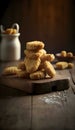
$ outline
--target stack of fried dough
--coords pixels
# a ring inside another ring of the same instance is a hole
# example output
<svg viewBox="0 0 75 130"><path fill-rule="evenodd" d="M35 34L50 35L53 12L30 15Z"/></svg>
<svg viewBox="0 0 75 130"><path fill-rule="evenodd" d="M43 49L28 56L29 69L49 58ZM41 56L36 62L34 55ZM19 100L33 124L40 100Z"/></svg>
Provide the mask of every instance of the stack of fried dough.
<svg viewBox="0 0 75 130"><path fill-rule="evenodd" d="M19 63L17 67L15 67L17 66L13 67L9 68L11 67L6 68L3 73L3 74L7 75L5 74L12 74L11 68L14 69L12 70L16 70L15 73L17 76L18 77L24 78L35 79L41 79L46 78L47 74L50 78L53 78L55 76L56 72L51 62L55 59L55 58L54 54L48 54L45 49L44 50L45 44L41 41L31 41L26 43L26 47L24 51L25 58L24 59L24 60ZM10 68L10 73L9 71Z"/></svg>
<svg viewBox="0 0 75 130"><path fill-rule="evenodd" d="M13 28L6 28L8 29L4 30L3 34L10 34L8 35L13 34L17 34L17 30Z"/></svg>

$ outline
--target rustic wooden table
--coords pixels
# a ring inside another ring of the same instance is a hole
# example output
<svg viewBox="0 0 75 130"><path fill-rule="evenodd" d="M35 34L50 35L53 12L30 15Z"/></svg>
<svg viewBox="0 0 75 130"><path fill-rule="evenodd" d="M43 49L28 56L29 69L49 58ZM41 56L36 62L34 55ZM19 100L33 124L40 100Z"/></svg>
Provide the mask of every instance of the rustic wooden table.
<svg viewBox="0 0 75 130"><path fill-rule="evenodd" d="M0 86L0 130L75 130L75 92L75 67L72 69L68 69L64 70L64 73L68 73L70 77L70 85L68 89L63 91L50 92L50 93L34 95L27 95L25 92L12 88L1 85ZM1 72L5 66L6 66L10 63L0 63L0 74Z"/></svg>

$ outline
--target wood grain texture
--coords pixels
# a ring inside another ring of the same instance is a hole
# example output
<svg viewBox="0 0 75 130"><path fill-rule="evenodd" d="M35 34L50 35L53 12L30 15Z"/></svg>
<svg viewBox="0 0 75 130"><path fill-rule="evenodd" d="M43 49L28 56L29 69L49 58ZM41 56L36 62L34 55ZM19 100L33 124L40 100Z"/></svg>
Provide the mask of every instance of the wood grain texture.
<svg viewBox="0 0 75 130"><path fill-rule="evenodd" d="M74 85L75 83L75 66L74 68L70 70L70 71L72 78Z"/></svg>
<svg viewBox="0 0 75 130"><path fill-rule="evenodd" d="M70 82L70 86L71 86L74 93L75 95L75 66L73 68L69 70L70 72L71 77ZM75 61L74 64L75 65Z"/></svg>
<svg viewBox="0 0 75 130"><path fill-rule="evenodd" d="M26 97L22 96L18 97L14 96L15 97L8 97L8 96L4 98L0 98L0 130L29 130L31 127L31 97L25 96Z"/></svg>
<svg viewBox="0 0 75 130"><path fill-rule="evenodd" d="M32 107L33 105L32 112L33 113L32 120L32 129L35 130L45 130L43 129L51 130L49 129L54 130L74 130L75 128L75 116L74 116L75 103L73 103L75 99L75 96L70 93L69 89L68 91L56 92L48 94L36 96L33 96L33 103Z"/></svg>

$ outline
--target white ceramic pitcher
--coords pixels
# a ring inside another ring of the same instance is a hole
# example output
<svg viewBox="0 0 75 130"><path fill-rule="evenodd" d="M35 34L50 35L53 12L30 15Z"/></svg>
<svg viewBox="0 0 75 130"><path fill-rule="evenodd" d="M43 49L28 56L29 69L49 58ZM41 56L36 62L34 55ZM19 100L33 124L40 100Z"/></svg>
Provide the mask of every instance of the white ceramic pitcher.
<svg viewBox="0 0 75 130"><path fill-rule="evenodd" d="M0 59L3 61L10 61L19 60L21 57L21 44L19 38L20 35L19 30L19 25L16 23L14 23L11 28L16 28L17 32L16 34L4 34L4 32L3 25L0 26L1 36L2 40L1 41L1 45L0 52L1 50L0 54L1 53Z"/></svg>

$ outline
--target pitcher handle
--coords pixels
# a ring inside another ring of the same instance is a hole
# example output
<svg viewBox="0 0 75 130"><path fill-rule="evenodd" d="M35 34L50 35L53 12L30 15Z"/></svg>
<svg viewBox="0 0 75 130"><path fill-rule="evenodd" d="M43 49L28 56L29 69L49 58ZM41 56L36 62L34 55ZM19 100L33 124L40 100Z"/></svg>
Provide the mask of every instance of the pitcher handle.
<svg viewBox="0 0 75 130"><path fill-rule="evenodd" d="M18 34L19 32L19 25L16 23L15 22L12 26L12 28L16 28Z"/></svg>
<svg viewBox="0 0 75 130"><path fill-rule="evenodd" d="M3 33L5 32L3 28L3 25L0 25L0 32Z"/></svg>

